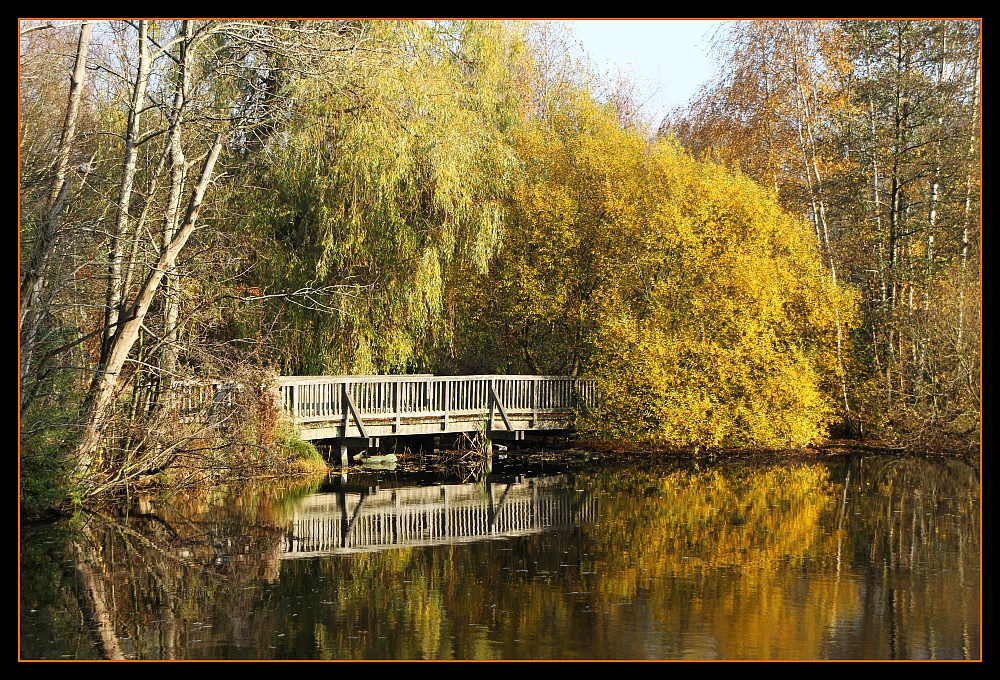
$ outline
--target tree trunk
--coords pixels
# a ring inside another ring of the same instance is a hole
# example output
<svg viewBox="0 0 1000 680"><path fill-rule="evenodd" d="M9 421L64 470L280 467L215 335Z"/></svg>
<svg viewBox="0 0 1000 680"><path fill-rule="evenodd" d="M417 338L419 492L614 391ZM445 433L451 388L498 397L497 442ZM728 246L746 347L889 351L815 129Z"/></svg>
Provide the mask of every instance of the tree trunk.
<svg viewBox="0 0 1000 680"><path fill-rule="evenodd" d="M819 169L817 147L813 130L813 119L815 115L815 88L813 88L813 105L810 109L804 74L806 67L800 64L800 59L804 61L804 47L797 45L789 22L784 23L791 50L793 77L798 97L796 123L806 178L806 182L813 213L814 226L818 242L822 233L821 253L825 252L834 294L834 311L836 330L836 356L844 410L845 423L849 432L854 429L846 378L846 369L843 357L843 326L841 319L836 268L825 212L823 183Z"/></svg>
<svg viewBox="0 0 1000 680"><path fill-rule="evenodd" d="M109 414L120 373L136 340L155 293L167 271L173 266L179 253L185 245L193 230L223 142L221 133L216 138L205 162L198 182L194 187L183 223L170 242L163 245L159 258L147 277L135 300L127 309L124 321L118 325L118 330L112 338L107 362L94 379L84 406L83 435L77 450L76 474L84 480L94 472L95 456Z"/></svg>
<svg viewBox="0 0 1000 680"><path fill-rule="evenodd" d="M42 303L42 294L46 284L45 273L50 258L58 220L71 184L67 179L70 155L76 134L76 126L86 75L86 62L92 23L86 20L81 26L75 65L72 73L66 115L60 136L54 180L50 195L20 287L21 303L19 319L20 345L19 378L22 406L27 395L24 382L29 372L35 347L37 334L46 314L45 307Z"/></svg>
<svg viewBox="0 0 1000 680"><path fill-rule="evenodd" d="M125 140L125 154L117 208L116 221L108 257L109 261L109 276L105 317L105 330L102 340L102 362L106 359L109 343L115 332L115 326L121 313L121 304L127 292L122 290L122 262L124 246L124 238L127 232L130 205L136 171L137 145L140 117L145 100L150 68L147 35L148 22L143 20L139 22L138 33L139 61Z"/></svg>
<svg viewBox="0 0 1000 680"><path fill-rule="evenodd" d="M974 161L980 155L976 153L976 145L979 120L978 114L980 94L980 61L981 57L977 56L973 79L973 85L974 89L972 123L966 162L966 171L965 192L963 210L963 227L961 241L960 271L958 311L959 315L957 337L958 353L963 353L963 331L965 319L965 291L969 243L969 234L971 223L971 207ZM977 55L981 54L977 43Z"/></svg>
<svg viewBox="0 0 1000 680"><path fill-rule="evenodd" d="M180 123L188 89L188 56L187 44L191 38L192 29L190 21L184 21L183 28L184 41L180 47L179 71L174 102L174 114L176 122L170 132L169 145L170 167L170 186L161 242L168 243L176 231L179 205L186 172L186 161L182 145ZM162 380L169 382L175 372L178 354L177 347L177 321L179 314L179 282L175 265L171 266L166 275L164 310L164 346L161 357L160 367L163 373Z"/></svg>

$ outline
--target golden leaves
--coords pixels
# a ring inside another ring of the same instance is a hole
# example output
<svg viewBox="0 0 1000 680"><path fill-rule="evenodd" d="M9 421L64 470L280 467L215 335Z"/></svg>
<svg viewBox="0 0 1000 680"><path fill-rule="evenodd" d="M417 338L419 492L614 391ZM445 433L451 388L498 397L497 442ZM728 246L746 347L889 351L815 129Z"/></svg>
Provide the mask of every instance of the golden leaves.
<svg viewBox="0 0 1000 680"><path fill-rule="evenodd" d="M650 142L619 126L611 114L597 103L578 100L520 138L527 172L514 198L511 229L498 267L504 276L495 294L522 322L518 340L544 373L570 369L592 372L602 379L604 400L590 426L604 436L679 446L761 445L774 446L802 445L824 437L831 404L820 388L833 329L832 295L818 275L821 269L806 225L785 215L770 194L745 177L729 173L720 166L694 160L671 141Z"/></svg>

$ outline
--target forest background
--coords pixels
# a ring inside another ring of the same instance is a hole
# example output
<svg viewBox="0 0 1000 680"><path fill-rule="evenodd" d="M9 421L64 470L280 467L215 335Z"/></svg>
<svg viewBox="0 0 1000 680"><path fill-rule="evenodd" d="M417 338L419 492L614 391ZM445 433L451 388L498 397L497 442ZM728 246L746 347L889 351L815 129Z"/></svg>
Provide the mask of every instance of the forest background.
<svg viewBox="0 0 1000 680"><path fill-rule="evenodd" d="M978 447L980 420L980 40L979 21L753 21L733 23L713 41L719 72L686 106L657 121L644 108L644 91L626 74L599 76L565 25L543 22L102 21L20 23L19 367L21 496L24 503L83 500L170 475L183 464L218 470L290 468L309 455L267 398L275 374L498 373L593 375L601 383L602 403L581 426L586 433L612 441L675 449L806 446L840 435L908 449ZM232 423L213 432L177 426L176 396L187 384L211 380L239 384Z"/></svg>

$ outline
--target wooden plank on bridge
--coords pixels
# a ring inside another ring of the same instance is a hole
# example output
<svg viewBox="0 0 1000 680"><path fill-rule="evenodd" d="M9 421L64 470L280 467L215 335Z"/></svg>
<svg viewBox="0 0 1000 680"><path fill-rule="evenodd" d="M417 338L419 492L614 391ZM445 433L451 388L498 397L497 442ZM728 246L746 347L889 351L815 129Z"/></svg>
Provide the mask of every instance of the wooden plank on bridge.
<svg viewBox="0 0 1000 680"><path fill-rule="evenodd" d="M365 428L363 420L359 413L345 382L343 386L343 398L348 407L362 438L368 438L369 436ZM347 437L347 427L348 423L346 414L347 410L345 408L344 431L344 436Z"/></svg>

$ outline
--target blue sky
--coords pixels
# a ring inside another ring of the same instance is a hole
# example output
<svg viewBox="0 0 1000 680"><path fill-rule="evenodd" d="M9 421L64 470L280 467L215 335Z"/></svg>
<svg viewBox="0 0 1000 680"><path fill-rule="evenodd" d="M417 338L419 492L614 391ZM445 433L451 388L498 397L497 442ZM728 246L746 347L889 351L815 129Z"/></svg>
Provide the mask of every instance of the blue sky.
<svg viewBox="0 0 1000 680"><path fill-rule="evenodd" d="M598 66L614 72L616 65L632 69L639 82L652 88L659 86L656 96L650 103L662 115L672 108L683 104L713 72L707 49L712 31L721 22L708 20L576 20L570 22L587 52Z"/></svg>

